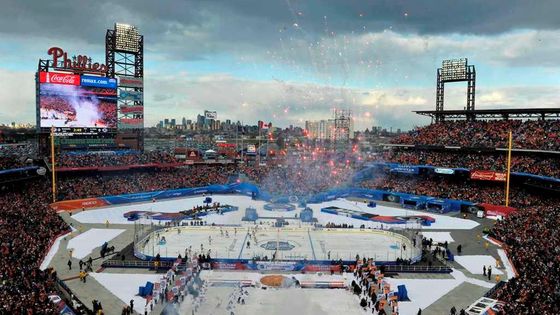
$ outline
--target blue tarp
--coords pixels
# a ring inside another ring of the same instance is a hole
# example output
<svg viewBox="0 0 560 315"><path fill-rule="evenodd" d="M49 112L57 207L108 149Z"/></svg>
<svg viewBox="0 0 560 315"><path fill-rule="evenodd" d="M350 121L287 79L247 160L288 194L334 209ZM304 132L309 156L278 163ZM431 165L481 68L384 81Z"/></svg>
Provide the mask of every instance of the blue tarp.
<svg viewBox="0 0 560 315"><path fill-rule="evenodd" d="M397 288L398 292L397 290L398 301L410 301L409 297L408 296L407 290L405 285L398 285Z"/></svg>
<svg viewBox="0 0 560 315"><path fill-rule="evenodd" d="M381 162L369 164L354 175L352 179L354 183L374 178L382 170L384 174L388 169L390 172L397 173L410 174L412 175L419 174L422 169L433 171L437 168L445 168L445 167L426 165L402 165L397 163ZM521 172L511 172L512 176L524 177L558 183L560 183L560 179L551 177ZM456 172L470 172L471 170L464 168L449 168Z"/></svg>
<svg viewBox="0 0 560 315"><path fill-rule="evenodd" d="M529 178L541 180L554 182L556 183L560 183L560 179L544 176L526 173L520 172L512 172L511 174L512 176L527 177Z"/></svg>
<svg viewBox="0 0 560 315"><path fill-rule="evenodd" d="M27 166L29 167L16 168L12 169L0 170L0 175L8 174L12 173L16 173L24 171L30 171L39 169L39 167L37 166Z"/></svg>

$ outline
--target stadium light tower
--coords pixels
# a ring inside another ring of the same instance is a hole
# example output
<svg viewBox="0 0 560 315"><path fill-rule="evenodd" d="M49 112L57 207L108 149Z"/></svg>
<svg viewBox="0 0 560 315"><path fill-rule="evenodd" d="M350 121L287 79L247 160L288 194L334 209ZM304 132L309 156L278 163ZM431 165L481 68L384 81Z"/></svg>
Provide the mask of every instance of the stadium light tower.
<svg viewBox="0 0 560 315"><path fill-rule="evenodd" d="M144 58L143 53L143 35L140 35L136 27L131 25L119 23L115 23L114 29L108 29L106 33L106 54L107 76L113 78L118 78L118 126L117 143L143 150L143 130L144 126L143 93L143 62Z"/></svg>
<svg viewBox="0 0 560 315"><path fill-rule="evenodd" d="M460 59L455 59L443 60L442 67L437 69L436 107L436 111L444 111L444 91L445 83L452 82L462 82L467 81L467 102L466 111L475 111L475 85L476 73L474 65L468 65L468 58L462 58ZM436 122L440 122L444 120L444 116L435 114ZM474 120L475 116L467 114L467 120Z"/></svg>
<svg viewBox="0 0 560 315"><path fill-rule="evenodd" d="M350 110L334 109L333 114L333 118L334 124L332 134L331 136L333 144L334 151L336 151L337 143L340 143L344 145L348 144L350 140L350 136L352 129L352 111Z"/></svg>

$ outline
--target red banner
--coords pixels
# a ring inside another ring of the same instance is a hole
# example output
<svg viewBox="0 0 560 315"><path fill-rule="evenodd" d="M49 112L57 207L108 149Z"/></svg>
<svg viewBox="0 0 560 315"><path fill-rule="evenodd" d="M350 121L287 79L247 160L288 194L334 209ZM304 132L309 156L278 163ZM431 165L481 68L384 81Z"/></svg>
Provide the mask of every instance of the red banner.
<svg viewBox="0 0 560 315"><path fill-rule="evenodd" d="M517 211L517 209L512 207L508 207L499 205L495 205L491 204L482 203L480 204L476 204L482 207L485 211L486 216L496 216L500 215L504 217L506 217L512 213Z"/></svg>
<svg viewBox="0 0 560 315"><path fill-rule="evenodd" d="M475 171L471 171L470 178L476 180L499 181L506 181L506 174L492 171L488 171L476 170Z"/></svg>
<svg viewBox="0 0 560 315"><path fill-rule="evenodd" d="M64 73L54 72L39 72L39 79L40 83L62 84L67 85L75 85L80 86L80 76L78 75Z"/></svg>
<svg viewBox="0 0 560 315"><path fill-rule="evenodd" d="M142 125L143 123L143 119L133 118L121 118L119 122L123 124L138 125Z"/></svg>
<svg viewBox="0 0 560 315"><path fill-rule="evenodd" d="M50 207L58 212L61 211L69 211L81 209L86 209L104 206L108 205L108 203L102 199L98 198L90 198L86 199L72 200L56 202L51 204Z"/></svg>
<svg viewBox="0 0 560 315"><path fill-rule="evenodd" d="M120 112L124 114L125 113L142 113L143 111L143 106L121 106L120 108Z"/></svg>

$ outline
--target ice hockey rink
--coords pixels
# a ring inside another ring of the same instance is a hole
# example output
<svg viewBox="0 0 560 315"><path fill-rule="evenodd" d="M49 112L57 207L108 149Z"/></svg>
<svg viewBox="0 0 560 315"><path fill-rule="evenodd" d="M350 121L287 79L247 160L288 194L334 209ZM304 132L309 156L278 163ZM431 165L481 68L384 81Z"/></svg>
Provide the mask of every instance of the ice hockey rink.
<svg viewBox="0 0 560 315"><path fill-rule="evenodd" d="M355 259L356 255L370 257L378 261L393 261L398 258L407 259L414 257L415 251L410 240L402 235L388 231L375 230L343 229L316 229L311 226L294 228L288 227L280 228L257 226L257 228L251 226L233 227L204 226L199 227L184 226L163 229L152 233L139 243L138 248L142 254L149 256L174 257L186 254L210 253L212 258L245 259L252 259L256 257L272 259L273 255L277 252L275 259L300 260L330 260L334 259L351 260Z"/></svg>

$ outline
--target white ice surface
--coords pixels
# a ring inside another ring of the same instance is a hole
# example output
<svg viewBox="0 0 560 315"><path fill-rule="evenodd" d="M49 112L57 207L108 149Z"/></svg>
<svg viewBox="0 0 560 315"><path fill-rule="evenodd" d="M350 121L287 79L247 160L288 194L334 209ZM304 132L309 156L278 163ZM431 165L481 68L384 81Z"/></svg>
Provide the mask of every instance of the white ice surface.
<svg viewBox="0 0 560 315"><path fill-rule="evenodd" d="M60 244L61 240L69 234L64 234L55 239L55 240L44 259L40 266L40 270L44 270L49 267L50 263L58 251Z"/></svg>
<svg viewBox="0 0 560 315"><path fill-rule="evenodd" d="M123 306L129 305L131 299L134 300L134 310L140 314L144 314L144 307L146 304L146 299L137 295L140 286L145 286L146 282L156 283L163 275L151 274L126 274L104 273L88 273L92 277L123 302ZM150 312L149 307L147 312Z"/></svg>
<svg viewBox="0 0 560 315"><path fill-rule="evenodd" d="M75 237L68 242L67 249L73 249L72 254L73 258L81 259L87 256L91 253L93 249L100 246L116 237L120 234L126 230L122 229L97 229L93 228Z"/></svg>
<svg viewBox="0 0 560 315"><path fill-rule="evenodd" d="M498 249L497 251L499 256L506 271L507 277L509 279L513 278L515 277L515 273L512 265L511 265L506 253L503 249Z"/></svg>
<svg viewBox="0 0 560 315"><path fill-rule="evenodd" d="M257 240L247 235L247 228L241 227L218 227L214 226L192 227L172 227L152 235L145 243L141 244L140 251L149 256L154 256L159 254L163 257L176 257L180 254L185 256L185 250L191 246L193 252L200 253L202 244L202 252L206 253L210 248L212 257L225 258L237 258L250 259L257 256L264 257L265 255L271 258L275 250L265 248L267 244L274 244L278 241L288 242L292 249L278 252L277 257L281 259L314 259L325 260L334 259L353 260L356 255L371 257L378 261L393 261L400 257L404 259L412 258L419 253L412 250L412 243L407 239L403 239L400 235L379 230L339 229L325 229L313 230L312 228L280 229L269 227L259 227L257 234ZM165 236L165 244L159 241ZM247 241L251 243L247 247ZM406 247L402 248L403 243ZM224 233L223 237L220 231Z"/></svg>
<svg viewBox="0 0 560 315"><path fill-rule="evenodd" d="M421 226L422 229L442 229L446 230L455 229L471 229L479 225L474 221L450 216L431 213L378 205L374 208L367 207L366 203L349 201L344 198L318 204L307 205L314 210L314 215L319 223L352 224L356 227L363 225L373 228L388 227L402 228L407 227L420 227L417 223L399 224L384 224L377 222L360 220L321 212L321 208L333 206L386 216L411 216L426 215L432 217L437 221L430 226ZM99 208L77 213L72 217L82 223L102 223L131 224L135 223L123 217L124 213L131 211L148 211L165 213L182 211L197 206L203 205L205 196L192 197L132 204ZM202 218L209 224L239 224L247 207L255 207L260 217L293 217L300 212L301 207L294 211L284 212L267 211L262 208L268 202L257 200L252 200L249 196L237 195L212 195L213 201L240 207L238 211L225 213L224 215L212 214ZM141 222L152 222L147 219L140 219Z"/></svg>
<svg viewBox="0 0 560 315"><path fill-rule="evenodd" d="M504 273L496 268L496 260L494 257L486 255L468 255L464 256L455 256L455 261L461 265L471 273L474 274L483 274L483 267L484 265L488 270L488 266L492 266L492 274L498 274L500 275Z"/></svg>
<svg viewBox="0 0 560 315"><path fill-rule="evenodd" d="M454 240L451 235L450 232L422 232L423 237L427 239L431 239L436 243L440 243L438 242L445 243L446 241L449 243L454 242Z"/></svg>

